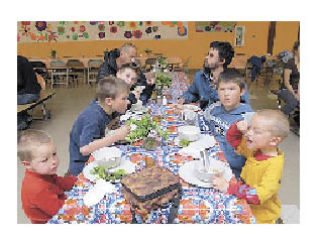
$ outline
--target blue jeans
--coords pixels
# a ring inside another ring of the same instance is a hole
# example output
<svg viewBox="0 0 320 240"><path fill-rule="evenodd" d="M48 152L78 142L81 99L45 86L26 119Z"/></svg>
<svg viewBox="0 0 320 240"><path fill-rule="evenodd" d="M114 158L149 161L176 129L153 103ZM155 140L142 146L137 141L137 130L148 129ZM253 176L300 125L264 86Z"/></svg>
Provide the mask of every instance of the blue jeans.
<svg viewBox="0 0 320 240"><path fill-rule="evenodd" d="M283 113L287 115L288 115L293 112L293 111L299 104L298 100L295 97L290 91L286 89L282 89L279 95L279 98L283 100L285 102L285 106L282 109Z"/></svg>
<svg viewBox="0 0 320 240"><path fill-rule="evenodd" d="M18 100L17 98L18 105L22 105L35 102L36 101L40 98L40 94L22 94L18 95Z"/></svg>

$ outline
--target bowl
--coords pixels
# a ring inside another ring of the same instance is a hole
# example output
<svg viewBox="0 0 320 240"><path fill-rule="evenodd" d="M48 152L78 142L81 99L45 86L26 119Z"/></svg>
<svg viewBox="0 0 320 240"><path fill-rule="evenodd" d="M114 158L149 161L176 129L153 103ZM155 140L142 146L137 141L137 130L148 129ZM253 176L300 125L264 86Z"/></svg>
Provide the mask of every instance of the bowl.
<svg viewBox="0 0 320 240"><path fill-rule="evenodd" d="M200 138L200 131L199 127L195 126L187 125L183 126L178 127L178 135L180 140L196 141L197 140Z"/></svg>
<svg viewBox="0 0 320 240"><path fill-rule="evenodd" d="M200 181L208 183L212 182L213 177L216 176L220 176L224 174L225 168L224 164L221 161L210 158L210 165L208 171L205 169L201 161L197 161L196 165L195 163L194 173L195 175Z"/></svg>
<svg viewBox="0 0 320 240"><path fill-rule="evenodd" d="M121 155L122 154L121 150L115 147L104 147L92 153L97 164L101 166L105 166L109 168L114 168L119 166L120 165Z"/></svg>

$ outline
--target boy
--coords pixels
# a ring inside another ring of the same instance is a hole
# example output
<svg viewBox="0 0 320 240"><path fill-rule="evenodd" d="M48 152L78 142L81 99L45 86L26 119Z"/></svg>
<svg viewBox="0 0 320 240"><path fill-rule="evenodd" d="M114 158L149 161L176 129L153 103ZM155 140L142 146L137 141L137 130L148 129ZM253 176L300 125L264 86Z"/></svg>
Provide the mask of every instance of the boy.
<svg viewBox="0 0 320 240"><path fill-rule="evenodd" d="M217 140L233 172L237 178L240 176L241 170L245 162L245 158L242 156L235 153L231 145L227 142L226 137L226 133L229 128L235 121L242 120L245 114L252 111L251 105L240 103L240 98L245 92L245 84L244 79L238 71L234 69L227 69L222 73L220 74L218 82L218 95L222 105L211 104L213 105L209 106L205 112L206 120L209 121L209 127L211 132Z"/></svg>
<svg viewBox="0 0 320 240"><path fill-rule="evenodd" d="M56 148L50 136L45 132L37 130L27 130L20 133L18 137L18 156L26 169L24 178L22 183L21 194L22 206L25 213L32 223L45 223L55 215L62 206L66 197L63 192L72 188L76 180L74 176L70 175L67 177L58 177L56 173L59 163L59 159L57 155Z"/></svg>
<svg viewBox="0 0 320 240"><path fill-rule="evenodd" d="M130 88L130 92L128 98L128 99L130 102L127 108L128 109L130 108L132 104L136 104L140 97L140 91L138 91L135 89L137 81L137 73L135 68L130 64L125 64L120 67L116 74L117 78L124 80L129 86Z"/></svg>
<svg viewBox="0 0 320 240"><path fill-rule="evenodd" d="M227 139L234 148L241 154L247 157L246 163L241 172L241 181L232 178L228 184L222 177L213 178L213 183L217 189L247 200L258 223L276 223L280 216L281 210L281 204L278 196L278 192L280 187L284 162L284 153L278 149L279 143L289 134L289 124L288 120L283 113L278 110L260 110L253 116L248 129L246 121L239 121L231 126L227 134Z"/></svg>
<svg viewBox="0 0 320 240"><path fill-rule="evenodd" d="M117 141L125 139L130 130L129 126L125 125L114 131L114 134L105 136L106 128L109 123L114 117L113 112L125 113L129 101L127 99L129 91L129 86L123 81L112 76L107 76L98 82L96 90L96 100L93 100L89 106L80 113L73 126L70 136L70 143L69 147L70 157L69 172L74 175L77 176L82 170L91 153L103 147L109 146Z"/></svg>

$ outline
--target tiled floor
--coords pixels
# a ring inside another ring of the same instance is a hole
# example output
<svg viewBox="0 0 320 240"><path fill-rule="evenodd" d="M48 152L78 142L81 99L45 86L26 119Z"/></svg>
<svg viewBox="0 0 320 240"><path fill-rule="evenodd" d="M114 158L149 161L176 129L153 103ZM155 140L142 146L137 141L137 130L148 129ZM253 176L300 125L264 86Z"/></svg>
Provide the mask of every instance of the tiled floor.
<svg viewBox="0 0 320 240"><path fill-rule="evenodd" d="M64 175L68 168L69 155L68 151L69 139L69 134L74 121L78 115L90 102L94 97L95 88L80 83L78 87L65 88L64 86L55 88L56 94L48 103L47 107L51 110L52 118L46 121L34 121L30 127L34 129L40 129L48 132L53 138L56 144L58 154L60 158L60 165L58 171L58 175ZM299 210L300 206L300 161L299 157L300 153L300 138L291 132L288 137L280 146L284 152L286 158L282 184L280 191L280 197L282 204L289 205L296 205ZM259 78L257 82L251 83L247 80L251 97L251 104L254 109L270 108L277 109L276 98L269 93L269 89L278 89L278 81L276 76L273 80L267 81L263 78ZM29 221L25 216L21 206L20 193L21 187L21 183L24 173L24 168L18 163L17 175L18 179L17 193L18 199L18 223L29 223ZM289 223L298 223L299 220L294 213L295 219L287 222ZM192 80L195 71L189 70L189 76ZM33 114L38 114L40 110L35 110ZM297 208L283 208L292 210Z"/></svg>

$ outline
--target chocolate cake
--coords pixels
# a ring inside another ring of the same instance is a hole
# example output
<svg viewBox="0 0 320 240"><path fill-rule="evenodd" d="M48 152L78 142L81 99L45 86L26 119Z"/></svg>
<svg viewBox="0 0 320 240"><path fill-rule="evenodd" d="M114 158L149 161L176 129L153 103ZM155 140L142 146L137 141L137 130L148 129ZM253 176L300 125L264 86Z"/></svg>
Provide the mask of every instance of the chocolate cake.
<svg viewBox="0 0 320 240"><path fill-rule="evenodd" d="M122 188L122 192L126 200L131 203L131 205L142 213L146 213L153 209L163 205L167 203L178 195L181 186L179 181L179 177L175 175L167 169L163 168L158 165L156 165L149 168L144 169L137 173L128 176L121 180Z"/></svg>

